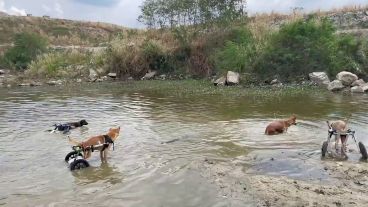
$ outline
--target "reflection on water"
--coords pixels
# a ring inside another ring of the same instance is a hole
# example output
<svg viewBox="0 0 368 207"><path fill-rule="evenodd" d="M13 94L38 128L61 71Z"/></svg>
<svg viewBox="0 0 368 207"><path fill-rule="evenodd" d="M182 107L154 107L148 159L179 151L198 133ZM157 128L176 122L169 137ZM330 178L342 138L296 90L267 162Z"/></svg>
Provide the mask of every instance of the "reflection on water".
<svg viewBox="0 0 368 207"><path fill-rule="evenodd" d="M316 173L320 163L319 154L320 145L327 135L325 120L340 118L352 113L351 127L357 131L357 138L368 145L367 131L368 117L366 112L368 99L367 95L351 96L335 95L285 96L273 99L259 99L252 97L220 97L197 94L189 95L184 97L150 92L127 92L122 85L100 85L65 87L0 89L0 153L1 172L0 183L0 205L19 206L54 205L58 206L71 205L77 206L89 203L98 203L102 206L198 206L227 206L224 198L219 197L215 187L195 170L188 167L191 162L210 158L226 162L230 160L253 168L244 170L250 173L266 173L274 175L283 175L306 179L326 179L327 175ZM109 152L109 164L101 164L98 152L92 155L90 168L77 172L70 172L63 160L70 148L67 138L61 134L51 134L45 131L55 123L86 119L90 124L86 127L73 130L70 136L80 139L99 134L105 134L111 126L122 126L121 136L115 143L115 151ZM279 136L264 136L264 127L272 120L289 116L291 114L297 114L299 126L292 126L287 133ZM359 157L357 152L352 152L352 159ZM270 160L270 156L274 156L275 160Z"/></svg>

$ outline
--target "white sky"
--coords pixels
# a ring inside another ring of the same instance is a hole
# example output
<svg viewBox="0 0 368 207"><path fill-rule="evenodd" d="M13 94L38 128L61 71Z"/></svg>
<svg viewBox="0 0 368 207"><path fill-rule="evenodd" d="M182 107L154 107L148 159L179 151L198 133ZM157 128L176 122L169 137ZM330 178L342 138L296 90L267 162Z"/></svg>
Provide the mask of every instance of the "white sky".
<svg viewBox="0 0 368 207"><path fill-rule="evenodd" d="M36 16L48 15L52 17L57 17L61 18L82 20L106 22L117 24L129 27L144 27L137 20L140 13L140 6L144 0L0 0L0 10L15 15L25 15L26 13L30 13ZM291 8L302 7L307 11L320 9L323 10L351 5L368 5L368 0L248 0L247 5L247 9L250 14L258 12L269 12L274 11L287 13L291 11Z"/></svg>

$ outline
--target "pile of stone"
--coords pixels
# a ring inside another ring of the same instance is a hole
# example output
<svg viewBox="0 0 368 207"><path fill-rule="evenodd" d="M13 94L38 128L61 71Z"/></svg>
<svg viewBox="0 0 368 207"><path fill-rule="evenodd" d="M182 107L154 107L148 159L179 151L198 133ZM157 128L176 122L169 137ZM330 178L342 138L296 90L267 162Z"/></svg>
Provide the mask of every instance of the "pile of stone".
<svg viewBox="0 0 368 207"><path fill-rule="evenodd" d="M216 86L222 86L226 85L227 86L238 85L240 82L240 74L236 72L230 71L228 71L226 76L227 77L223 76L214 81L213 84Z"/></svg>
<svg viewBox="0 0 368 207"><path fill-rule="evenodd" d="M341 71L343 72L338 73L335 80L331 82L330 81L326 73L324 72L316 72L309 74L310 80L314 83L321 86L326 86L329 91L337 92L340 91L349 91L353 93L361 93L368 92L368 83L364 83L366 82L362 79L359 79L357 75L350 72L345 71Z"/></svg>

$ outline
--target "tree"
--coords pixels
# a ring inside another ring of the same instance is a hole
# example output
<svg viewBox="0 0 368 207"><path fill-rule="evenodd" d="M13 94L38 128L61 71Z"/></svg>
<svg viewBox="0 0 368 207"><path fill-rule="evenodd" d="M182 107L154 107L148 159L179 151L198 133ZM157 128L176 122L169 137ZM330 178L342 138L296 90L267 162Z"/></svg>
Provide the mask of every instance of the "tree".
<svg viewBox="0 0 368 207"><path fill-rule="evenodd" d="M151 28L156 28L158 27L163 28L168 27L172 28L185 25L201 25L207 27L213 24L226 23L239 19L240 19L246 15L245 8L246 4L246 0L145 0L141 7L141 14L138 20Z"/></svg>
<svg viewBox="0 0 368 207"><path fill-rule="evenodd" d="M9 65L14 67L17 69L23 69L27 68L27 65L39 55L47 50L47 41L43 38L37 34L33 33L19 33L21 34L16 34L14 38L14 46L7 51L4 55L5 62Z"/></svg>

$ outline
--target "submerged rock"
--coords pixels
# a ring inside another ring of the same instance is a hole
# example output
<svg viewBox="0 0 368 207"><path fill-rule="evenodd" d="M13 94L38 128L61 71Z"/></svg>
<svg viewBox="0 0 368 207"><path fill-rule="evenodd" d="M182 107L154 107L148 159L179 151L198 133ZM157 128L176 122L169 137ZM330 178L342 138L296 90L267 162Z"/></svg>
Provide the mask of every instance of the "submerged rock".
<svg viewBox="0 0 368 207"><path fill-rule="evenodd" d="M330 80L328 76L325 72L312 72L314 73L310 73L309 76L310 80L314 83L321 86L327 86L330 82Z"/></svg>
<svg viewBox="0 0 368 207"><path fill-rule="evenodd" d="M358 81L358 76L350 72L344 71L339 73L338 73L336 77L337 79L337 80L341 81L341 82L344 86L348 86L352 85L352 83L356 81L357 79Z"/></svg>
<svg viewBox="0 0 368 207"><path fill-rule="evenodd" d="M340 80L335 80L331 82L327 85L329 86L327 87L329 91L339 91L345 88L345 87Z"/></svg>

